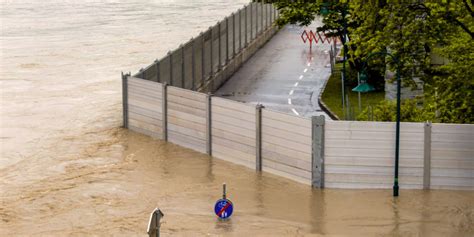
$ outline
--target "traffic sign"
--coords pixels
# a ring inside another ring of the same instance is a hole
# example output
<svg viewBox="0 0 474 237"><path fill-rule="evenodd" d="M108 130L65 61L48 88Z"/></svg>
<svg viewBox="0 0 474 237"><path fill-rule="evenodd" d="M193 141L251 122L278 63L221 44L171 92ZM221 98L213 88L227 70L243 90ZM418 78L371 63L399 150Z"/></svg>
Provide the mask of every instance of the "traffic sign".
<svg viewBox="0 0 474 237"><path fill-rule="evenodd" d="M229 200L226 197L226 185L224 182L223 187L223 197L216 202L214 209L216 215L221 219L226 219L230 217L232 215L233 211L233 203Z"/></svg>
<svg viewBox="0 0 474 237"><path fill-rule="evenodd" d="M231 201L227 199L220 199L216 202L214 210L216 215L220 218L222 219L226 219L230 217L232 215L233 211L233 205Z"/></svg>

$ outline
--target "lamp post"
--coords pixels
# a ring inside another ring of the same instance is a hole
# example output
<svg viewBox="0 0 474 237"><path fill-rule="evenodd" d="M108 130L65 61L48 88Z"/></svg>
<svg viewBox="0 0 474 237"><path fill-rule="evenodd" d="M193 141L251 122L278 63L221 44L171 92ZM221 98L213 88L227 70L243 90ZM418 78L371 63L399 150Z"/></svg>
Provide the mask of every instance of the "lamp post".
<svg viewBox="0 0 474 237"><path fill-rule="evenodd" d="M367 92L375 90L372 86L367 83L367 76L366 69L370 58L374 56L390 56L397 66L396 72L397 86L397 97L396 120L396 131L395 163L394 183L393 188L393 196L395 197L399 196L398 174L399 166L399 156L400 134L400 110L401 90L400 69L400 65L399 61L396 57L391 54L387 52L377 52L373 53L370 53L367 58L362 69L360 76L361 83L356 87L352 89L352 91L359 92Z"/></svg>

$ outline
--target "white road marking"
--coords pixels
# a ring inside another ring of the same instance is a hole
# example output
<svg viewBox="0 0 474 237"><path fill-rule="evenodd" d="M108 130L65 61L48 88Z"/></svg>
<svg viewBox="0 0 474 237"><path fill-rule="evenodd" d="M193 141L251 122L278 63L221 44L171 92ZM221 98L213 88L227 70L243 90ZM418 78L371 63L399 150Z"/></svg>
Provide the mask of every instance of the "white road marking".
<svg viewBox="0 0 474 237"><path fill-rule="evenodd" d="M308 68L304 69L304 73L305 73L309 70L307 69Z"/></svg>
<svg viewBox="0 0 474 237"><path fill-rule="evenodd" d="M295 113L298 117L299 115L299 114L293 107L292 112Z"/></svg>
<svg viewBox="0 0 474 237"><path fill-rule="evenodd" d="M288 104L290 104L291 106L292 102L291 98L288 98Z"/></svg>
<svg viewBox="0 0 474 237"><path fill-rule="evenodd" d="M300 81L303 77L303 75L300 75L299 79Z"/></svg>
<svg viewBox="0 0 474 237"><path fill-rule="evenodd" d="M291 96L294 92L294 90L291 90L289 94Z"/></svg>
<svg viewBox="0 0 474 237"><path fill-rule="evenodd" d="M297 87L299 83L297 81L294 85L294 87Z"/></svg>
<svg viewBox="0 0 474 237"><path fill-rule="evenodd" d="M308 68L311 64L312 63L307 63Z"/></svg>

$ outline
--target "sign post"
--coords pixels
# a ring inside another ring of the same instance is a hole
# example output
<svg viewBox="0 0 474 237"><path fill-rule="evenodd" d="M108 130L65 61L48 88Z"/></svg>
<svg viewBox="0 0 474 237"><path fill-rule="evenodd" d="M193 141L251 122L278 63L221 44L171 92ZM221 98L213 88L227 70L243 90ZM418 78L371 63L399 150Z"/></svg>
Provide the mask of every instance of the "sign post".
<svg viewBox="0 0 474 237"><path fill-rule="evenodd" d="M229 219L233 212L233 204L230 200L226 198L226 185L224 182L223 187L223 195L222 199L217 200L214 210L216 215L221 219Z"/></svg>
<svg viewBox="0 0 474 237"><path fill-rule="evenodd" d="M159 237L160 235L160 222L161 218L165 215L161 212L161 210L157 208L151 213L147 230L149 237Z"/></svg>

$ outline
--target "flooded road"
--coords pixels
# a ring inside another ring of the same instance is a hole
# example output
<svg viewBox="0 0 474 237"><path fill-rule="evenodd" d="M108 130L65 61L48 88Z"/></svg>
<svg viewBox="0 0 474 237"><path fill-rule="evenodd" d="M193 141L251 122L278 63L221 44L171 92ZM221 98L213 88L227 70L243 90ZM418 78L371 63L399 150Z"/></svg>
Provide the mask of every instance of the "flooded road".
<svg viewBox="0 0 474 237"><path fill-rule="evenodd" d="M170 144L121 129L121 90L120 71L135 71L151 62L242 6L247 1L207 0L62 1L58 0L36 1L1 1L0 88L0 236L36 235L43 236L144 236L150 212L158 205L165 214L162 230L163 236L178 235L192 236L215 235L248 236L252 235L283 236L311 235L454 236L472 236L474 232L474 192L450 191L402 191L400 199L393 201L390 190L312 190L306 186L268 174L258 174L251 170L225 162ZM235 203L235 213L231 220L226 222L217 221L212 211L214 201L220 198L222 182L228 183L228 197Z"/></svg>

